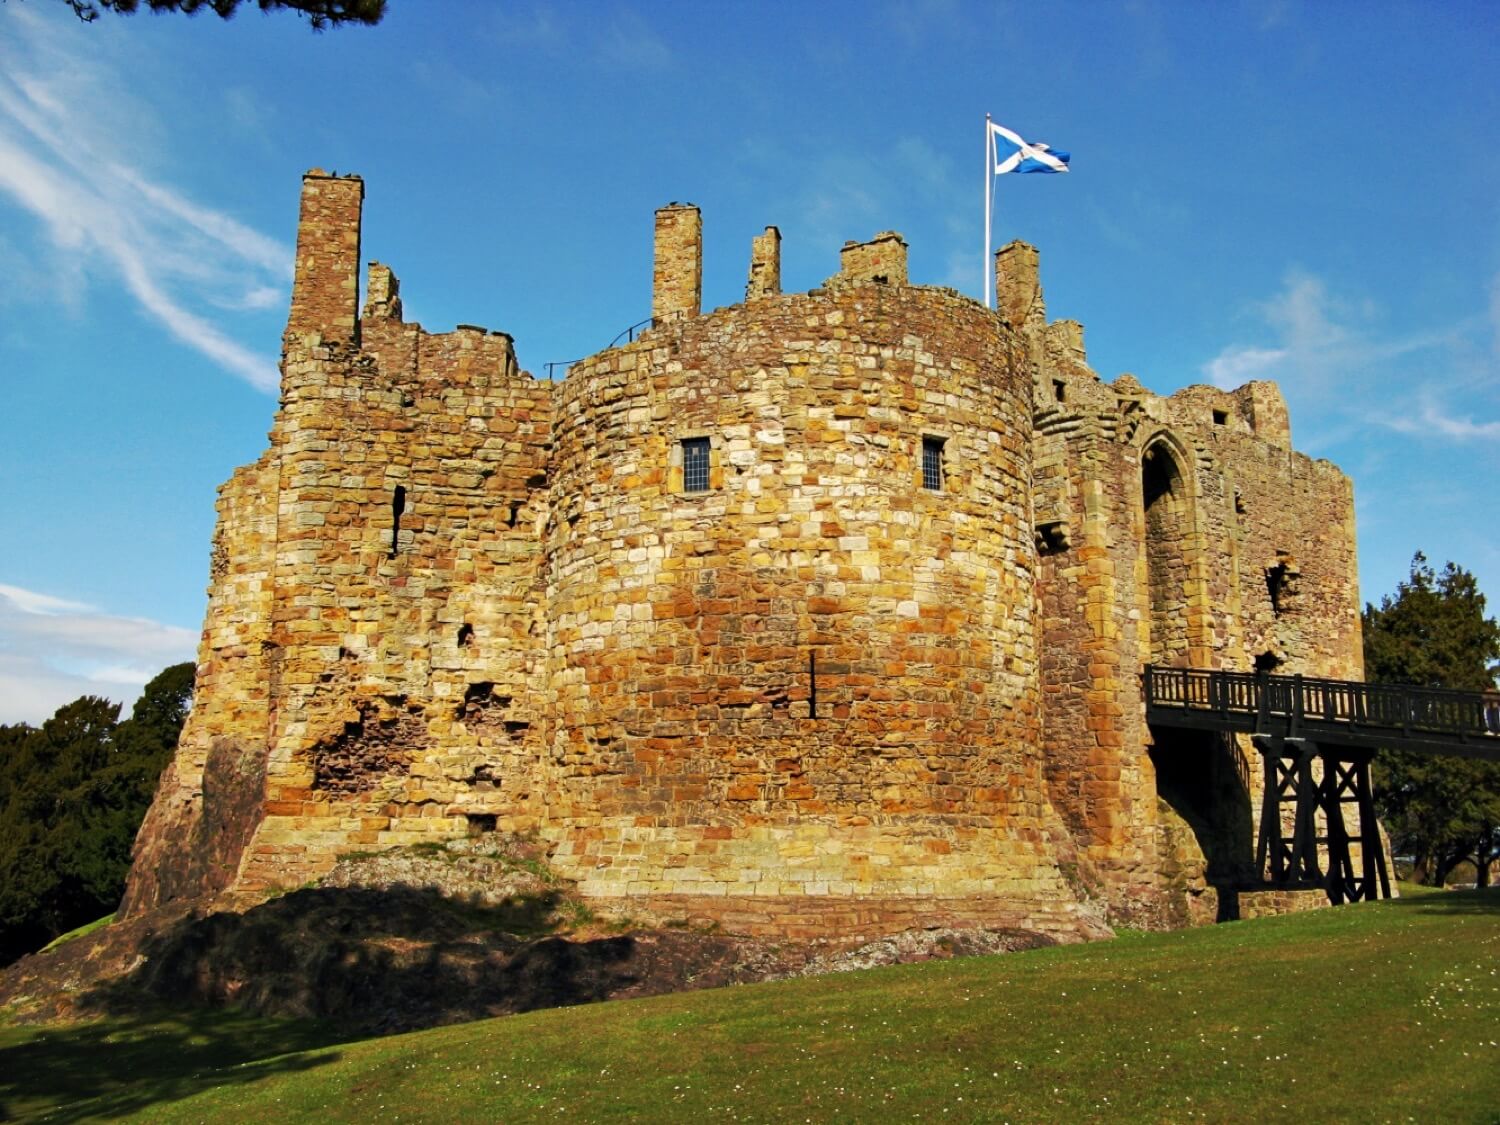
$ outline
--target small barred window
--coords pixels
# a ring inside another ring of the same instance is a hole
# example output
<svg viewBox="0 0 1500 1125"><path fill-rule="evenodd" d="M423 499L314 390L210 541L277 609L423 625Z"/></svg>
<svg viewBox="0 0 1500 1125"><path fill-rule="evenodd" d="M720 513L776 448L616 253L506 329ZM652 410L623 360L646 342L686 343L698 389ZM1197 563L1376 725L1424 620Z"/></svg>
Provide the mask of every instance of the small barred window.
<svg viewBox="0 0 1500 1125"><path fill-rule="evenodd" d="M943 452L944 439L935 437L924 437L922 444L922 467L923 487L930 490L942 491L944 483Z"/></svg>
<svg viewBox="0 0 1500 1125"><path fill-rule="evenodd" d="M683 462L683 487L685 492L701 492L708 491L710 486L710 440L706 437L684 438L682 442Z"/></svg>

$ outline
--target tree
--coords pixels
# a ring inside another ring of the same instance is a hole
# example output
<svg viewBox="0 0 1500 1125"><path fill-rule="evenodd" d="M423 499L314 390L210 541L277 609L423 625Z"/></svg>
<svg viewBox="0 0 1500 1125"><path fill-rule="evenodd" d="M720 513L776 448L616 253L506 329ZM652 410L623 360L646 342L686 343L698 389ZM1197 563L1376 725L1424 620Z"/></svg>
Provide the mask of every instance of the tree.
<svg viewBox="0 0 1500 1125"><path fill-rule="evenodd" d="M181 12L190 16L206 9L227 20L245 3L254 3L263 12L290 9L307 18L314 31L349 23L372 25L379 23L385 12L386 0L145 0L146 6L153 12ZM103 10L127 15L136 12L141 5L141 0L63 0L83 22L94 22Z"/></svg>
<svg viewBox="0 0 1500 1125"><path fill-rule="evenodd" d="M1396 595L1383 598L1380 607L1367 604L1362 614L1366 679L1373 682L1482 691L1494 691L1500 658L1500 624L1485 615L1486 602L1472 574L1451 562L1436 574L1420 551L1414 556L1408 580L1399 584ZM1377 803L1395 847L1416 856L1418 881L1441 886L1454 867L1468 859L1475 864L1480 885L1487 884L1489 863L1500 856L1500 763L1383 749L1377 756Z"/></svg>
<svg viewBox="0 0 1500 1125"><path fill-rule="evenodd" d="M164 670L147 685L129 720L118 722L119 704L88 695L64 706L38 728L27 725L0 726L0 964L4 964L61 934L111 911L122 895L134 837L149 805L160 773L173 753L191 700L193 665L184 663Z"/></svg>

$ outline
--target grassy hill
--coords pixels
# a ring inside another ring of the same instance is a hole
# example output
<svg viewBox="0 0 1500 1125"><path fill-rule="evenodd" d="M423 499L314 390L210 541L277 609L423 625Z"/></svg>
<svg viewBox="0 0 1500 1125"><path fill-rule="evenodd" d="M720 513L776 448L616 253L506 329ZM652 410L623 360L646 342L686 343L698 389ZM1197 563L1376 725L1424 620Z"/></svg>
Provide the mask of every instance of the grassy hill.
<svg viewBox="0 0 1500 1125"><path fill-rule="evenodd" d="M67 1122L134 1114L152 1122L261 1120L370 1121L713 1119L742 1121L923 1119L1040 1121L1133 1120L1500 1121L1500 891L1432 895L1168 934L1126 935L1116 941L538 1012L337 1046L318 1027L225 1014L150 1015L60 1030L0 1029L0 1115Z"/></svg>

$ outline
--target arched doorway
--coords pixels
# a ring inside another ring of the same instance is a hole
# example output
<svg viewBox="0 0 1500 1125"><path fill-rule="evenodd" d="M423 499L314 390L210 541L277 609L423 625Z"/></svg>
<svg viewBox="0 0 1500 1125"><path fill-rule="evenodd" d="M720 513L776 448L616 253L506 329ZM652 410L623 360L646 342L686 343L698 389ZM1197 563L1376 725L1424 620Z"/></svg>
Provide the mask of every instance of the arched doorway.
<svg viewBox="0 0 1500 1125"><path fill-rule="evenodd" d="M1142 476L1149 613L1150 660L1156 666L1185 667L1189 662L1188 597L1188 542L1190 519L1188 489L1177 457L1167 442L1159 439L1146 448L1142 460Z"/></svg>

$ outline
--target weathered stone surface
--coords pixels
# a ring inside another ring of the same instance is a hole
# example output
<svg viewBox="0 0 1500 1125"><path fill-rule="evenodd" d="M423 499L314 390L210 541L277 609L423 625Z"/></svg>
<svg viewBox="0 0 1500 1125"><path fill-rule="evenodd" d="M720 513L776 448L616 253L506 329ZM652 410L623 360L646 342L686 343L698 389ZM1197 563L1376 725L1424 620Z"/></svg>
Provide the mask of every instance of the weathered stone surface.
<svg viewBox="0 0 1500 1125"><path fill-rule="evenodd" d="M632 907L630 920L597 916L544 860L537 841L487 832L473 838L345 856L318 884L263 902L201 914L158 911L99 930L21 961L0 974L0 1005L13 1020L42 1021L136 1011L142 1002L193 1003L270 1015L313 1017L335 1022L347 1033L388 1033L545 1007L962 956L1038 948L1087 936L1067 925L1056 935L1010 926L968 903L922 912L911 899L880 906L861 899L847 919L813 921L809 897L753 904L765 920L788 911L798 924L767 925L762 934L726 931L723 914L693 917L685 902L668 907L655 928Z"/></svg>
<svg viewBox="0 0 1500 1125"><path fill-rule="evenodd" d="M657 212L652 329L547 383L518 370L509 336L466 325L442 335L403 322L395 274L372 263L364 315L355 321L362 182L315 173L306 178L280 407L267 453L222 489L195 706L138 845L126 913L220 892L243 899L324 876L344 854L498 831L533 833L553 866L589 897L742 926L745 932L895 933L923 912L950 912L968 927L1041 931L1060 939L1106 933L1103 916L1170 925L1214 916L1225 889L1251 878L1243 844L1258 810L1259 776L1244 744L1155 739L1145 725L1138 670L1144 662L1241 669L1274 658L1284 671L1359 676L1352 494L1336 468L1292 453L1285 406L1273 383L1154 396L1128 375L1106 385L1086 364L1081 325L1046 321L1035 249L1017 243L996 255L998 314L950 290L908 284L905 243L893 232L844 247L840 273L810 294L780 294L777 232L755 238L747 304L701 314L702 216L680 204ZM227 801L234 832L204 831L220 813L214 747L231 747L248 762Z"/></svg>

